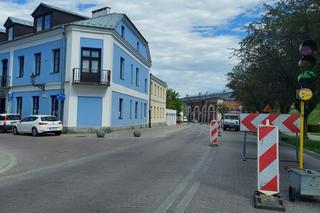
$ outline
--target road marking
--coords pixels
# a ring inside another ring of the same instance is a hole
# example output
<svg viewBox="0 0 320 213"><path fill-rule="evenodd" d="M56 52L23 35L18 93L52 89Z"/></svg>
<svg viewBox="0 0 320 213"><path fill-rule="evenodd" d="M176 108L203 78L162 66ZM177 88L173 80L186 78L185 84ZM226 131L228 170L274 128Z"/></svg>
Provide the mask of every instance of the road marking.
<svg viewBox="0 0 320 213"><path fill-rule="evenodd" d="M0 170L0 174L5 172L13 167L17 164L17 160L16 160L15 156L9 153L5 153L1 151L0 152L4 155L5 155L9 156L10 160L10 163L4 168Z"/></svg>
<svg viewBox="0 0 320 213"><path fill-rule="evenodd" d="M198 191L200 184L199 180L198 182L195 182L182 200L179 204L174 212L175 213L183 213L189 205L193 198L195 194Z"/></svg>
<svg viewBox="0 0 320 213"><path fill-rule="evenodd" d="M207 150L204 154L201 159L198 163L191 171L182 181L176 188L160 205L156 210L155 213L163 213L167 211L170 207L177 199L182 192L184 191L187 186L192 180L194 176L198 173L202 165L207 159L212 149L207 149Z"/></svg>

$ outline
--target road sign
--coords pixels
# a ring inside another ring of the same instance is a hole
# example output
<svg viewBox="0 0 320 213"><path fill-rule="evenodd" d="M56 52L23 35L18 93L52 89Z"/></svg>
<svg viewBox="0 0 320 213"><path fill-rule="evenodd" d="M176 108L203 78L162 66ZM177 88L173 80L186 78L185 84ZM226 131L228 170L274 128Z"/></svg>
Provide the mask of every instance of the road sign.
<svg viewBox="0 0 320 213"><path fill-rule="evenodd" d="M272 112L272 110L269 104L268 104L264 107L263 112L268 113Z"/></svg>
<svg viewBox="0 0 320 213"><path fill-rule="evenodd" d="M289 133L298 133L300 129L300 115L298 114L268 114L264 114L254 113L248 114L244 113L246 114L240 114L240 129L241 131L252 132L256 132L259 125L263 125L266 124L266 120L269 120L270 124L278 127L280 132Z"/></svg>
<svg viewBox="0 0 320 213"><path fill-rule="evenodd" d="M219 126L217 121L216 120L212 120L210 123L210 144L208 145L213 146L218 146L218 139L219 141L218 136Z"/></svg>
<svg viewBox="0 0 320 213"><path fill-rule="evenodd" d="M298 94L300 99L304 101L307 101L311 99L313 95L312 90L307 88L304 88L300 89Z"/></svg>
<svg viewBox="0 0 320 213"><path fill-rule="evenodd" d="M258 168L258 191L270 196L279 193L279 153L278 149L279 137L279 132L278 127L274 126L267 125L263 125L258 127Z"/></svg>

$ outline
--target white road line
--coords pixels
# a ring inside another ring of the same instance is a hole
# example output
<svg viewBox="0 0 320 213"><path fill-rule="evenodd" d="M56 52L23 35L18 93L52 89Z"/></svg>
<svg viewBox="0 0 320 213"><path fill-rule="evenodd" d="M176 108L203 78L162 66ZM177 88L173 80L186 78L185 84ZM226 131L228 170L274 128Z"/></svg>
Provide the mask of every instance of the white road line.
<svg viewBox="0 0 320 213"><path fill-rule="evenodd" d="M0 170L0 174L5 172L13 167L17 164L17 160L16 160L15 156L9 153L5 153L1 151L0 152L4 155L6 155L10 157L10 163L4 168Z"/></svg>
<svg viewBox="0 0 320 213"><path fill-rule="evenodd" d="M200 182L195 182L182 200L179 204L174 212L175 213L183 213L189 205L193 198L195 194L198 190L200 185Z"/></svg>
<svg viewBox="0 0 320 213"><path fill-rule="evenodd" d="M155 213L162 213L166 212L175 201L176 201L180 194L184 191L187 186L192 180L194 176L198 173L202 165L207 159L212 149L207 149L207 150L204 154L201 159L198 163L191 171L182 181L176 188L160 205L156 210Z"/></svg>

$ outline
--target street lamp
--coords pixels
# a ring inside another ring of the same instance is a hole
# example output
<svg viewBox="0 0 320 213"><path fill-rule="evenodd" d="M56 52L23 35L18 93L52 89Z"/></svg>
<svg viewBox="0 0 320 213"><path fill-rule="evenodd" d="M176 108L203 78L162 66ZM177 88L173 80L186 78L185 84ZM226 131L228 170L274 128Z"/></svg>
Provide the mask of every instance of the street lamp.
<svg viewBox="0 0 320 213"><path fill-rule="evenodd" d="M33 86L38 88L44 91L45 89L45 84L37 84L35 83L36 77L36 76L33 72L30 77L30 78L32 85Z"/></svg>

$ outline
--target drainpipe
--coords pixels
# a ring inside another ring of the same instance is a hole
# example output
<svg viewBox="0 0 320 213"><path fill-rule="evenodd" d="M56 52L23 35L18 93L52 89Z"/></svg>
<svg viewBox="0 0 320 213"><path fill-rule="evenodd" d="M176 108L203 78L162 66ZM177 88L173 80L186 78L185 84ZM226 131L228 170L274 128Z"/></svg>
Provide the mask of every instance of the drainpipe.
<svg viewBox="0 0 320 213"><path fill-rule="evenodd" d="M149 78L150 76L149 80L150 78L149 83L149 128L151 128L151 75L152 75L150 72Z"/></svg>
<svg viewBox="0 0 320 213"><path fill-rule="evenodd" d="M66 39L65 26L64 24L62 27L62 37L63 35L62 44L62 61L61 78L61 88L62 94L66 95L65 94L65 84L66 62L66 41L67 43ZM60 104L61 110L60 118L62 122L63 121L64 113L64 101L61 101L61 106Z"/></svg>

